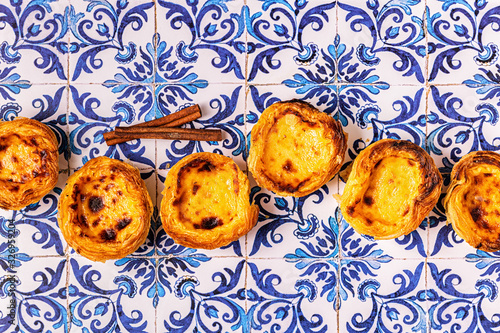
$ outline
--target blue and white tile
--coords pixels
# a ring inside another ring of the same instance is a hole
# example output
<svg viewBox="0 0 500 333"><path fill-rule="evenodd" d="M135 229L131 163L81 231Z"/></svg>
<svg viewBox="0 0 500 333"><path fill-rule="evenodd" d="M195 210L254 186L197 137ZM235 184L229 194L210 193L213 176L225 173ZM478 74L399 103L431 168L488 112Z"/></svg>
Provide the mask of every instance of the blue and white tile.
<svg viewBox="0 0 500 333"><path fill-rule="evenodd" d="M285 258L291 261L297 261L313 259L333 260L339 256L338 239L339 233L338 222L334 215L338 204L333 195L337 193L336 178L311 194L300 198L278 196L270 191L256 186L252 187L250 200L259 206L260 210L257 224L247 235L247 246L248 256L256 258Z"/></svg>
<svg viewBox="0 0 500 333"><path fill-rule="evenodd" d="M348 135L348 148L345 163L355 159L359 152L373 142L386 138L407 140L425 148L426 126L425 109L426 105L425 88L421 86L391 86L384 82L374 85L340 85L339 90L339 118L343 122L344 130Z"/></svg>
<svg viewBox="0 0 500 333"><path fill-rule="evenodd" d="M7 308L2 306L1 311L0 328L2 332L30 332L37 331L44 332L65 333L69 331L70 324L67 309L67 294L66 290L67 270L66 259L46 257L44 258L32 258L16 269L16 273L12 275L2 275L0 282L1 289L0 304L4 304L7 300L10 306L11 299L15 301L15 312L14 325L5 320L6 316L4 312Z"/></svg>
<svg viewBox="0 0 500 333"><path fill-rule="evenodd" d="M478 86L473 84L469 86L460 85L446 86L430 86L427 121L428 133L427 144L429 152L443 174L449 173L454 164L459 161L461 157L472 151L483 150L500 151L500 138L498 122L500 113L498 103L498 99L494 96L499 88L491 85Z"/></svg>
<svg viewBox="0 0 500 333"><path fill-rule="evenodd" d="M239 84L209 84L196 91L187 101L177 100L171 104L175 108L182 108L187 105L199 104L202 113L202 117L183 126L189 128L220 129L222 133L222 141L215 141L157 140L157 169L168 169L184 157L196 152L211 152L221 154L232 158L242 170L246 170L246 154L245 123L244 119L245 97L244 86ZM170 86L156 88L158 93L160 89L168 95ZM181 95L173 92L172 98ZM169 112L175 112L175 109Z"/></svg>
<svg viewBox="0 0 500 333"><path fill-rule="evenodd" d="M447 0L449 1L427 1L427 23L429 60L428 65L429 76L428 80L434 84L459 84L468 79L472 79L474 75L490 70L494 70L498 63L499 50L498 29L498 20L497 13L500 8L498 2L476 1L469 0L461 1Z"/></svg>
<svg viewBox="0 0 500 333"><path fill-rule="evenodd" d="M277 330L284 332L337 332L337 319L336 304L338 289L336 285L336 276L337 272L329 261L312 261L309 272L302 272L293 265L278 259L250 259L248 263L248 277L246 294L247 296L248 320L253 332L271 332Z"/></svg>
<svg viewBox="0 0 500 333"><path fill-rule="evenodd" d="M278 84L287 79L292 79L292 73L296 75L305 76L317 83L333 83L335 79L335 68L333 47L336 34L336 2L329 0L319 1L251 1L246 8L246 20L248 39L248 81L254 83ZM318 76L312 77L313 73L318 73Z"/></svg>
<svg viewBox="0 0 500 333"><path fill-rule="evenodd" d="M234 241L226 246L211 250L189 248L178 244L167 234L163 228L159 213L161 206L161 201L163 197L162 192L165 187L164 182L169 170L162 169L158 169L157 198L157 203L154 218L156 222L156 239L155 244L157 254L161 256L171 256L182 257L188 263L187 268L191 263L197 267L198 263L206 261L213 257L243 257L245 254L245 246L246 236L243 236L239 239Z"/></svg>
<svg viewBox="0 0 500 333"><path fill-rule="evenodd" d="M150 278L149 273L154 271L154 259L135 260L119 266L117 262L109 261L105 263L96 263L79 257L69 259L70 271L68 285L68 299L71 318L71 332L90 332L98 330L128 332L151 332L155 330L155 312L151 310L151 302L148 295L150 285L154 285L154 276Z"/></svg>
<svg viewBox="0 0 500 333"><path fill-rule="evenodd" d="M428 260L428 289L427 294L429 309L430 332L434 333L441 332L496 332L500 326L498 319L500 315L500 302L498 296L499 278L498 273L499 257L479 251L476 255L467 256L465 263L463 259L445 260Z"/></svg>
<svg viewBox="0 0 500 333"><path fill-rule="evenodd" d="M2 242L9 238L13 231L15 236L14 241L16 250L15 255L18 260L23 261L31 256L43 255L64 256L67 244L62 235L57 220L57 206L60 194L66 182L68 176L67 172L61 171L55 188L46 195L39 201L17 211L2 210L0 219L2 224L0 233L4 238L0 238L0 244L6 244Z"/></svg>
<svg viewBox="0 0 500 333"><path fill-rule="evenodd" d="M185 270L180 260L177 264L172 260L178 260L174 257L160 261L158 270L159 290L161 285L162 294L157 307L157 332L206 332L216 330L223 332L231 331L236 332L249 332L249 328L245 308L245 280L246 268L245 261L239 258L212 258L209 263L202 264L191 272Z"/></svg>
<svg viewBox="0 0 500 333"><path fill-rule="evenodd" d="M130 81L130 77L134 77L131 83L143 84L154 82L154 49L155 19L154 2L150 0L144 0L130 1L126 0L113 3L106 1L72 1L68 11L68 21L70 32L69 80L73 83L103 83L108 80Z"/></svg>
<svg viewBox="0 0 500 333"><path fill-rule="evenodd" d="M81 167L89 160L98 156L105 156L126 161L140 169L148 169L155 168L156 151L155 146L155 140L148 139L134 140L116 145L108 146L103 138L103 134L113 130L118 126L128 126L145 121L148 112L153 112L152 102L153 98L152 85L140 86L127 86L126 91L118 94L112 89L108 89L99 85L76 85L70 87L69 124L69 133L71 153L70 164L71 169Z"/></svg>
<svg viewBox="0 0 500 333"><path fill-rule="evenodd" d="M339 312L339 327L341 332L376 332L385 331L414 332L427 333L427 315L425 267L425 262L418 260L397 260L384 264L382 269L374 271L373 267L380 265L376 261L364 260L357 261L349 260L341 260L340 288L341 304Z"/></svg>
<svg viewBox="0 0 500 333"><path fill-rule="evenodd" d="M157 15L157 32L160 38L168 42L161 48L176 58L179 64L191 68L203 79L210 79L212 83L244 82L245 76L246 35L245 30L245 7L242 1L218 1L158 0L156 5ZM176 79L177 75L182 73L173 72L171 71L157 81ZM158 51L158 64L161 68L165 59Z"/></svg>
<svg viewBox="0 0 500 333"><path fill-rule="evenodd" d="M339 80L347 83L362 80L368 83L366 76L379 76L381 80L394 84L425 84L425 60L426 52L424 22L425 5L424 1L400 1L396 2L387 0L377 1L352 0L339 2L339 13L338 28L341 45L338 58ZM352 70L359 70L360 76L353 75ZM357 65L349 64L353 62Z"/></svg>
<svg viewBox="0 0 500 333"><path fill-rule="evenodd" d="M35 0L29 1L11 1L9 5L2 7L2 35L0 47L0 67L3 75L8 75L8 71L18 74L21 80L36 81L36 83L65 83L68 78L68 59L69 45L67 8L69 4L69 0L42 2Z"/></svg>

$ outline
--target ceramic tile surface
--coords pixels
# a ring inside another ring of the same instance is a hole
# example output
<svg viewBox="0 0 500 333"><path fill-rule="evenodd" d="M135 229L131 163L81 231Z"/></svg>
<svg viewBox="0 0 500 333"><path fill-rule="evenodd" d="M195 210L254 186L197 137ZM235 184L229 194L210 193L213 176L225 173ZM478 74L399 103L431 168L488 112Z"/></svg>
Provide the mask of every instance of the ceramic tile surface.
<svg viewBox="0 0 500 333"><path fill-rule="evenodd" d="M442 201L450 180L451 168L468 152L481 150L500 151L500 3L492 0L232 0L13 0L0 2L0 119L7 121L19 116L36 119L50 126L58 139L60 174L57 186L40 201L18 211L0 211L0 332L388 332L499 332L500 252L488 253L472 248L459 237L447 221ZM342 172L318 190L302 198L282 197L258 186L246 168L251 131L265 108L274 102L296 98L304 100L340 121L349 138L343 169L369 144L386 137L412 141L428 151L445 179L441 200L414 232L393 240L378 241L358 233L343 219L336 196L342 193L346 180ZM68 177L90 159L103 155L128 162L139 169L155 205L149 237L137 251L122 259L98 263L87 260L71 249L63 238L57 222L57 202ZM257 225L245 236L223 248L199 251L176 244L164 231L158 214L167 171L185 156L201 151L218 153L232 158L250 178L251 198L260 208ZM193 104L199 104L204 115L184 127L222 129L223 141L205 142L140 139L108 147L102 135L118 126L127 126L162 117Z"/></svg>

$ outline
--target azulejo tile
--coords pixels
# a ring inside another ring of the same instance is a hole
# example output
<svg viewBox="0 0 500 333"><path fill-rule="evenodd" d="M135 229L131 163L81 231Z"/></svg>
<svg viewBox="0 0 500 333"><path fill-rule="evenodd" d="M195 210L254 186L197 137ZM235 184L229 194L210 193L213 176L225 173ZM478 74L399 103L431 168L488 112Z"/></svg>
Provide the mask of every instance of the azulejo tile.
<svg viewBox="0 0 500 333"><path fill-rule="evenodd" d="M379 264L375 261L367 260L354 261L350 260L341 260L340 295L342 300L339 312L339 327L341 332L369 332L384 331L419 332L423 333L427 332L427 312L425 274L425 262L418 260L397 260L384 264L383 269L378 270L376 275L366 274ZM344 274L345 270L349 270L349 274Z"/></svg>
<svg viewBox="0 0 500 333"><path fill-rule="evenodd" d="M237 258L212 258L209 265L203 264L191 273L185 271L183 265L177 265L172 261L176 258L166 259L159 263L158 269L159 289L163 293L159 301L157 309L157 330L163 332L205 332L215 330L221 331L250 332L245 307L245 282L246 266L244 260Z"/></svg>
<svg viewBox="0 0 500 333"><path fill-rule="evenodd" d="M106 1L72 1L67 10L67 16L70 39L69 79L74 83L102 83L109 78L110 74L121 78L125 75L133 73L135 82L143 84L154 82L154 62L150 60L154 57L154 44L155 27L154 2L150 0L140 0L138 1L119 1L112 4Z"/></svg>
<svg viewBox="0 0 500 333"><path fill-rule="evenodd" d="M337 315L336 308L337 290L335 272L331 275L325 272L317 273L321 266L321 261L314 262L310 273L304 273L298 270L292 265L281 260L271 259L250 259L248 263L248 279L246 292L248 320L253 332L270 332L277 328L284 332L288 331L337 332ZM322 264L328 266L327 261Z"/></svg>
<svg viewBox="0 0 500 333"><path fill-rule="evenodd" d="M2 276L0 280L0 304L9 306L1 306L0 313L0 329L4 332L22 332L35 331L64 333L69 331L70 324L67 309L67 295L66 288L67 264L66 259L45 257L46 258L33 258L16 268L15 272L4 275L2 270ZM9 308L14 308L13 319Z"/></svg>
<svg viewBox="0 0 500 333"><path fill-rule="evenodd" d="M333 196L336 192L335 179L311 194L300 198L278 196L271 192L257 186L252 187L250 200L259 206L260 210L257 225L247 234L247 246L248 256L259 258L284 258L293 262L311 259L325 259L332 260L338 257L339 252L338 245L338 222L335 217L335 209L338 205Z"/></svg>
<svg viewBox="0 0 500 333"><path fill-rule="evenodd" d="M335 79L334 71L335 71L334 57L331 53L333 48L336 32L336 1L322 0L309 2L277 1L250 1L245 9L245 16L248 38L248 81L256 84L263 83L280 83L286 79L291 79L290 72L297 72L301 74L318 73L315 77L310 76L306 78L316 83L332 83ZM317 38L318 34L322 38Z"/></svg>
<svg viewBox="0 0 500 333"><path fill-rule="evenodd" d="M500 150L500 136L498 132L499 108L497 100L494 96L498 90L498 86L486 85L479 85L471 83L467 86L462 85L456 86L431 86L430 90L427 120L428 131L427 144L429 152L442 172L449 173L454 164L462 157L471 151L484 150L496 151Z"/></svg>
<svg viewBox="0 0 500 333"><path fill-rule="evenodd" d="M184 157L195 152L211 152L221 154L232 158L242 170L246 170L246 165L244 161L246 157L245 122L244 121L245 93L243 85L237 84L210 84L196 91L194 96L190 96L189 103L178 106L180 108L192 104L191 100L198 101L202 113L202 117L183 126L189 128L220 129L222 132L222 141L196 141L174 140L175 141L161 140L157 140L157 167L160 169L168 169ZM172 87L167 86L160 89L167 91Z"/></svg>
<svg viewBox="0 0 500 333"><path fill-rule="evenodd" d="M467 332L482 331L493 332L497 330L500 325L498 319L500 313L499 309L498 284L499 279L498 274L499 256L479 251L475 254L467 256L465 264L463 259L445 260L428 260L428 286L427 297L429 305L430 332L447 332L454 331Z"/></svg>
<svg viewBox="0 0 500 333"><path fill-rule="evenodd" d="M99 330L133 332L153 332L155 325L155 312L150 310L152 301L147 297L151 289L149 285L154 285L154 259L123 259L119 261L109 261L105 263L95 263L79 257L69 259L70 272L68 284L68 299L71 318L71 331L89 332Z"/></svg>
<svg viewBox="0 0 500 333"><path fill-rule="evenodd" d="M128 126L145 121L146 113L152 109L153 90L152 85L138 86L128 86L128 91L115 95L116 92L99 85L84 85L70 85L70 102L68 115L70 146L71 151L70 168L78 168L82 166L90 159L99 156L106 156L127 161L134 166L140 169L148 169L155 168L156 153L155 148L155 140L148 139L134 140L116 145L107 146L102 134L113 130L118 126Z"/></svg>
<svg viewBox="0 0 500 333"><path fill-rule="evenodd" d="M498 3L494 2L466 0L468 1L428 1L427 6L427 21L429 62L429 81L435 84L442 84L463 83L464 80L471 79L475 74L493 69L498 62L499 51L497 27L498 23L497 12L500 8Z"/></svg>
<svg viewBox="0 0 500 333"><path fill-rule="evenodd" d="M395 84L403 83L408 84L425 83L425 61L426 51L424 25L425 1L404 1L396 3L388 0L378 1L371 1L356 0L338 2L339 10L338 31L342 45L338 60L340 82L349 82L363 80L366 84L367 75L379 77L383 80ZM363 69L360 76L356 76L351 73L355 68L348 64L347 60L351 62L355 61L357 66Z"/></svg>
<svg viewBox="0 0 500 333"><path fill-rule="evenodd" d="M36 83L65 83L68 78L68 63L69 41L67 33L67 8L70 0L62 0L57 2L21 1L11 1L10 5L2 6L2 40L0 46L0 61L8 66L11 70L13 67L23 80L33 81L36 76Z"/></svg>
<svg viewBox="0 0 500 333"><path fill-rule="evenodd" d="M242 82L245 78L245 59L246 51L245 18L246 8L241 1L231 1L217 2L211 1L159 0L156 7L157 11L157 31L160 37L169 40L168 47L174 49L168 52L174 52L178 60L191 68L202 77L211 79L212 83Z"/></svg>

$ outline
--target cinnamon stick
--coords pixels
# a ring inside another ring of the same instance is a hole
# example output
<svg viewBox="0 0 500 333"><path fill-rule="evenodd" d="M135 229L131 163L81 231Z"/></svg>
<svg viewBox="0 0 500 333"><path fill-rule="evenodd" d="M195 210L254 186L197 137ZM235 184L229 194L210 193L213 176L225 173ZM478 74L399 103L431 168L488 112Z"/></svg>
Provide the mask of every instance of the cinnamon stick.
<svg viewBox="0 0 500 333"><path fill-rule="evenodd" d="M199 105L196 104L180 110L176 112L160 118L153 120L141 123L129 127L127 128L131 128L170 127L176 127L197 119L201 117L201 111ZM130 135L126 137L123 136L119 137L114 130L103 134L103 136L108 146L113 145L140 138Z"/></svg>
<svg viewBox="0 0 500 333"><path fill-rule="evenodd" d="M115 130L115 135L119 138L127 139L134 137L148 139L157 139L180 140L207 141L222 141L222 133L220 129L201 129L181 128L159 127L149 128L139 127L135 128L127 127L117 127Z"/></svg>

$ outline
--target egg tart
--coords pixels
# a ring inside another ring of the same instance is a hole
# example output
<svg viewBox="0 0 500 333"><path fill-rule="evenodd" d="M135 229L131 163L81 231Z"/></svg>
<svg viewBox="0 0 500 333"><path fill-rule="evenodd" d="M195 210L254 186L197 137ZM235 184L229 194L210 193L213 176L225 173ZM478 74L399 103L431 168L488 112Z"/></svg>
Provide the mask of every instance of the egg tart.
<svg viewBox="0 0 500 333"><path fill-rule="evenodd" d="M106 157L98 157L88 161L85 165L70 176L64 189L61 194L58 206L59 211L58 218L59 226L66 241L76 252L91 260L104 262L109 259L119 259L134 252L145 240L150 228L150 221L153 211L152 202L138 169L124 162Z"/></svg>
<svg viewBox="0 0 500 333"><path fill-rule="evenodd" d="M251 205L249 201L249 182L247 177L231 158L214 153L202 152L188 155L173 166L166 176L160 212L161 221L164 229L177 243L187 247L194 248L212 249L227 245L243 236L256 224L259 210L256 205Z"/></svg>
<svg viewBox="0 0 500 333"><path fill-rule="evenodd" d="M58 141L50 128L39 121L27 118L15 118L13 121L0 121L0 209L18 210L30 204L37 202L54 188L58 180L59 168Z"/></svg>
<svg viewBox="0 0 500 333"><path fill-rule="evenodd" d="M383 139L370 145L357 156L352 165L352 169L341 197L341 210L344 218L358 233L371 236L375 239L392 239L409 233L415 230L436 204L440 196L442 184L442 177L432 159L427 152L417 145L408 141L388 139Z"/></svg>
<svg viewBox="0 0 500 333"><path fill-rule="evenodd" d="M328 182L337 173L341 166L344 158L347 138L341 127L340 123L327 114L319 111L308 103L298 100L275 103L266 108L251 131L251 143L248 161L248 167L259 186L263 187L281 196L289 196L300 197L312 193Z"/></svg>
<svg viewBox="0 0 500 333"><path fill-rule="evenodd" d="M451 181L444 202L447 219L452 225L455 232L469 244L477 249L491 252L500 250L500 154L488 151L470 152L459 160L454 166L451 175Z"/></svg>

